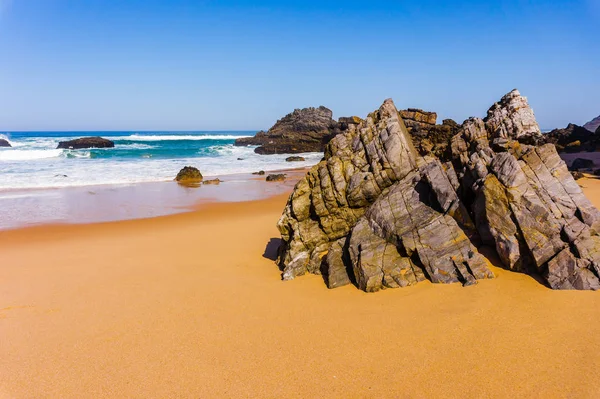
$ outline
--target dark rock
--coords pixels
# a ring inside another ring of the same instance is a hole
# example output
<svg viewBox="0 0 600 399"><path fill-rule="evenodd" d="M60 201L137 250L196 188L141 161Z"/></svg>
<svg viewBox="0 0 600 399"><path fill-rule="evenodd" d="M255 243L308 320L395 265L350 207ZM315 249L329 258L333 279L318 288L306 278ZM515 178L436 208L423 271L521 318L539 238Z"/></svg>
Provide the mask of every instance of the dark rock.
<svg viewBox="0 0 600 399"><path fill-rule="evenodd" d="M175 179L176 181L184 183L198 183L203 180L203 176L197 168L190 166L186 166L180 170L177 175Z"/></svg>
<svg viewBox="0 0 600 399"><path fill-rule="evenodd" d="M237 160L245 160L242 158L237 158Z"/></svg>
<svg viewBox="0 0 600 399"><path fill-rule="evenodd" d="M98 148L113 148L115 143L110 140L99 137L86 137L72 140L59 142L57 149L75 149Z"/></svg>
<svg viewBox="0 0 600 399"><path fill-rule="evenodd" d="M0 147L12 147L10 143L5 139L0 139Z"/></svg>
<svg viewBox="0 0 600 399"><path fill-rule="evenodd" d="M332 119L332 111L325 107L321 106L317 108L312 108L297 109L276 122L267 132L262 131L257 133L254 137L240 138L235 141L235 145L239 146L254 145L258 145L254 152L261 154L297 153L306 152L322 152L326 143L337 133L335 129L339 130L338 123Z"/></svg>
<svg viewBox="0 0 600 399"><path fill-rule="evenodd" d="M265 173L265 171L261 171L263 170L256 172L251 173L254 175L264 175Z"/></svg>
<svg viewBox="0 0 600 399"><path fill-rule="evenodd" d="M489 110L486 119L472 118L466 120L446 145L445 159L440 159L430 152L419 155L403 121L391 100L386 100L382 106L358 124L349 125L347 131L334 137L327 146L324 159L316 165L296 184L277 226L283 238L278 259L284 281L306 273L323 274L329 288L354 282L360 289L371 292L386 288L406 287L427 279L437 283L461 283L468 286L479 280L493 277L486 259L476 248L482 244L495 247L504 266L511 270L539 275L554 289L595 289L599 287L598 272L600 268L600 213L583 194L552 144L541 145L543 138L532 111L524 98L515 89Z"/></svg>
<svg viewBox="0 0 600 399"><path fill-rule="evenodd" d="M582 169L590 169L594 167L594 163L593 160L582 158L576 158L572 163L570 168L568 169L575 171Z"/></svg>
<svg viewBox="0 0 600 399"><path fill-rule="evenodd" d="M219 185L222 181L220 179L216 178L215 179L203 180L202 183L206 185Z"/></svg>
<svg viewBox="0 0 600 399"><path fill-rule="evenodd" d="M288 162L294 162L305 161L305 159L304 157L296 156L289 156L291 157L287 157L286 160Z"/></svg>
<svg viewBox="0 0 600 399"><path fill-rule="evenodd" d="M571 171L571 174L575 180L578 180L584 177L585 177L583 173L578 171Z"/></svg>
<svg viewBox="0 0 600 399"><path fill-rule="evenodd" d="M284 174L271 174L266 177L266 181L268 182L272 182L283 181L286 179L286 175Z"/></svg>
<svg viewBox="0 0 600 399"><path fill-rule="evenodd" d="M545 142L554 144L557 146L557 150L569 152L590 151L595 151L598 144L598 138L591 132L585 128L570 123L565 129L555 129L544 135Z"/></svg>

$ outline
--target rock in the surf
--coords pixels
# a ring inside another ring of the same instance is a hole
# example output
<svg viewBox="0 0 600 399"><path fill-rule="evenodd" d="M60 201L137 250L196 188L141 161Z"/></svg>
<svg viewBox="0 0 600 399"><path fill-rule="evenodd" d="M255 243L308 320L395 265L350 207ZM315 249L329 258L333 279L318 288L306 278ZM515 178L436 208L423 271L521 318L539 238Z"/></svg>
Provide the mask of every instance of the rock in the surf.
<svg viewBox="0 0 600 399"><path fill-rule="evenodd" d="M204 180L201 182L205 185L219 185L222 181L220 179L216 178L214 179L210 179Z"/></svg>
<svg viewBox="0 0 600 399"><path fill-rule="evenodd" d="M178 173L175 179L177 182L186 183L198 183L202 181L203 177L201 173L197 168L190 166L184 166Z"/></svg>
<svg viewBox="0 0 600 399"><path fill-rule="evenodd" d="M113 148L115 145L113 141L100 137L86 137L65 141L60 141L57 147L59 149L77 149L100 148Z"/></svg>
<svg viewBox="0 0 600 399"><path fill-rule="evenodd" d="M305 158L300 156L291 156L286 158L286 162L298 162L305 161Z"/></svg>
<svg viewBox="0 0 600 399"><path fill-rule="evenodd" d="M283 181L286 179L286 175L284 174L270 174L266 177L266 181L269 182L274 182Z"/></svg>
<svg viewBox="0 0 600 399"><path fill-rule="evenodd" d="M324 274L329 287L333 287L353 282L362 290L369 291L413 285L425 279L438 283L459 282L466 286L493 277L486 258L477 249L484 244L495 248L506 269L539 275L553 289L595 289L600 287L600 213L583 194L552 144L539 145L543 140L532 110L518 91L513 90L491 107L485 119L469 118L449 140L444 160L431 153L419 154L398 111L390 99L364 120L331 140L326 149L324 159L310 170L295 186L278 224L282 239L278 260L285 281L306 273Z"/></svg>
<svg viewBox="0 0 600 399"><path fill-rule="evenodd" d="M260 131L253 137L240 138L235 141L236 146L259 145L254 151L259 154L272 154L314 152L322 152L327 142L340 131L338 123L332 119L332 111L324 106L297 109L279 120L266 132Z"/></svg>
<svg viewBox="0 0 600 399"><path fill-rule="evenodd" d="M12 147L10 143L10 142L7 141L9 140L3 139L0 138L0 147Z"/></svg>

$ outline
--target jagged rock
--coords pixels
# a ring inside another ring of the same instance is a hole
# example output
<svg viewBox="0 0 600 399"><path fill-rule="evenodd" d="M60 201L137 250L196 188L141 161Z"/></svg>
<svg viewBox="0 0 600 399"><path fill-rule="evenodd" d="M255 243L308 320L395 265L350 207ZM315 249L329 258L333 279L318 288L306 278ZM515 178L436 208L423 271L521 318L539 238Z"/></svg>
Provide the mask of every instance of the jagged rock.
<svg viewBox="0 0 600 399"><path fill-rule="evenodd" d="M575 171L582 169L590 169L594 167L594 163L593 160L582 158L576 158L572 163L570 168L568 169Z"/></svg>
<svg viewBox="0 0 600 399"><path fill-rule="evenodd" d="M305 161L305 158L300 156L289 156L291 157L287 157L286 160L288 162L294 162Z"/></svg>
<svg viewBox="0 0 600 399"><path fill-rule="evenodd" d="M203 176L197 168L190 166L186 166L180 170L177 175L175 179L177 182L186 183L198 183L203 180Z"/></svg>
<svg viewBox="0 0 600 399"><path fill-rule="evenodd" d="M583 127L584 128L591 132L596 132L594 133L599 134L598 129L600 129L600 116L596 117L590 121L584 124Z"/></svg>
<svg viewBox="0 0 600 399"><path fill-rule="evenodd" d="M57 149L76 149L99 148L112 148L116 145L111 140L105 139L101 137L86 137L67 141L62 141L58 143Z"/></svg>
<svg viewBox="0 0 600 399"><path fill-rule="evenodd" d="M484 257L476 248L483 244L495 248L504 266L511 270L541 275L552 288L596 289L600 287L598 276L600 268L600 213L585 197L552 144L537 146L528 144L543 142L537 123L525 99L515 89L489 110L486 119L472 118L465 121L448 143L442 160L433 154L419 155L403 121L391 100L386 100L382 106L358 124L350 124L347 131L334 137L326 148L324 159L310 170L297 184L278 223L283 242L278 259L284 281L306 273L322 274L330 288L354 282L360 289L370 292L386 288L405 287L426 279L439 283L459 282L468 285L493 276Z"/></svg>
<svg viewBox="0 0 600 399"><path fill-rule="evenodd" d="M598 144L598 138L591 132L585 128L570 123L565 129L555 129L544 135L545 142L555 144L559 152L565 151L569 152L590 151L594 151L600 147Z"/></svg>
<svg viewBox="0 0 600 399"><path fill-rule="evenodd" d="M267 132L262 131L257 133L254 137L240 138L235 141L235 145L239 146L254 145L259 145L254 151L259 154L269 154L315 152L322 152L326 143L330 140L332 136L338 133L338 124L332 118L332 111L323 106L316 108L311 107L302 109L297 109L276 122Z"/></svg>
<svg viewBox="0 0 600 399"><path fill-rule="evenodd" d="M526 98L520 95L519 91L514 89L503 97L488 110L485 120L486 128L492 139L498 137L515 140L528 144L536 144L542 141L543 137L540 129L534 115L533 111L529 106Z"/></svg>
<svg viewBox="0 0 600 399"><path fill-rule="evenodd" d="M284 174L270 174L266 177L266 181L268 182L272 182L283 181L286 179L286 175Z"/></svg>
<svg viewBox="0 0 600 399"><path fill-rule="evenodd" d="M10 143L5 139L1 139L0 137L0 147L12 147Z"/></svg>

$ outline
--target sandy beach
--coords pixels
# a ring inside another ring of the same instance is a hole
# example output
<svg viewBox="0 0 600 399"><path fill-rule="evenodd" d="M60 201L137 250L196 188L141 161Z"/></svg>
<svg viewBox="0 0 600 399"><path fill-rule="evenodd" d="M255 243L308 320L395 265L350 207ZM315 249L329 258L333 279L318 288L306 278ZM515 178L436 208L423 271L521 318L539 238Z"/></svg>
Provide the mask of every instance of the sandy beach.
<svg viewBox="0 0 600 399"><path fill-rule="evenodd" d="M279 234L275 226L287 198L286 194L248 202L204 204L193 212L147 219L95 224L45 226L0 232L0 398L95 398L322 397L353 398L376 397L410 398L429 397L547 397L592 398L600 396L600 380L595 371L600 367L599 292L553 291L529 276L492 267L497 278L468 287L422 283L417 286L368 294L350 286L328 291L319 276L306 276L284 283L272 259ZM600 206L600 180L586 179L578 181L595 205Z"/></svg>

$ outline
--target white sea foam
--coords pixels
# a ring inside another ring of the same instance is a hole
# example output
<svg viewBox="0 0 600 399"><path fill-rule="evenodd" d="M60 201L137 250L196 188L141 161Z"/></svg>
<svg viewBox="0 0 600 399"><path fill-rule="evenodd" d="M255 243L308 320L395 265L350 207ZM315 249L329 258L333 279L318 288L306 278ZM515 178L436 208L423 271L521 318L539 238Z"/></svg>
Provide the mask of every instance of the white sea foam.
<svg viewBox="0 0 600 399"><path fill-rule="evenodd" d="M63 150L59 149L31 150L8 149L0 151L0 160L7 161L19 161L36 160L50 158L55 158L59 157L63 154Z"/></svg>
<svg viewBox="0 0 600 399"><path fill-rule="evenodd" d="M229 135L221 134L193 135L153 135L131 134L133 135L126 136L110 137L110 139L116 141L120 140L139 141L154 141L177 140L232 140L251 136L247 135Z"/></svg>

